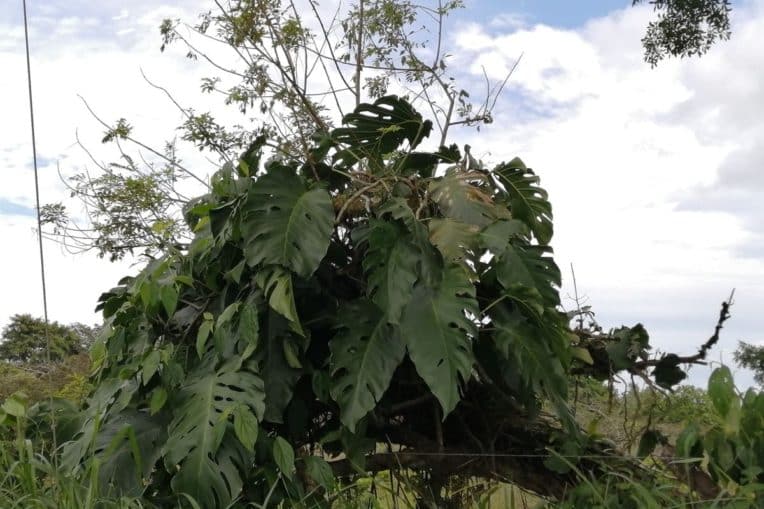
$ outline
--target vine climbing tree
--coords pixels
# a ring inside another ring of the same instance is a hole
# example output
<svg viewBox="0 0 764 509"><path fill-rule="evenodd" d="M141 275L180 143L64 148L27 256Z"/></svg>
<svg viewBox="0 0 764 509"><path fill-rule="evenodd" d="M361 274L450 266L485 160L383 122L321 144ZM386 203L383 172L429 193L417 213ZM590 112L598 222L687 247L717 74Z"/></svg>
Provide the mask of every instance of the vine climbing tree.
<svg viewBox="0 0 764 509"><path fill-rule="evenodd" d="M673 383L656 364L638 365L649 344L640 326L589 342L569 329L567 316L558 310L560 276L549 245L553 233L551 204L535 173L518 159L489 167L452 145L431 153L416 150L432 126L403 99L388 95L345 116L344 125L318 139L306 160L260 157L265 138L257 139L236 163L227 164L214 176L210 193L189 203L185 217L195 236L186 252L169 252L100 297L106 331L93 350L97 385L65 450L66 465L75 470L87 458L100 458L103 489L164 500L187 494L204 507L226 507L232 502L310 501L320 506L338 476L406 467L420 471L430 480L430 497L439 503L440 487L458 475L507 480L546 496L559 497L576 483L564 456L578 455L588 470L622 469L649 477L638 464L578 430L566 399L572 368L584 366L605 377L617 369L641 369L667 387ZM596 349L604 341L615 347Z"/></svg>

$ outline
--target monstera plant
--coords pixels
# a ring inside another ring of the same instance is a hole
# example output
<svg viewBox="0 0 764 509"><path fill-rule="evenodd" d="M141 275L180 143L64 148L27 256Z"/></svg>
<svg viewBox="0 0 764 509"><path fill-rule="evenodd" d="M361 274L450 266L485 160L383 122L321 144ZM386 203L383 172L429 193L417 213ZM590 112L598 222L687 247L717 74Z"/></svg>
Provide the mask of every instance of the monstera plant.
<svg viewBox="0 0 764 509"><path fill-rule="evenodd" d="M425 469L434 488L456 475L509 479L544 494L558 495L565 490L565 474L548 470L542 459L558 430L570 439L578 434L565 404L575 341L559 308L560 275L549 246L553 231L551 205L534 172L517 159L488 168L453 145L433 152L415 151L432 127L401 98L386 96L344 117L344 127L316 135L314 148L301 160L261 159L266 140L258 139L235 165L226 165L212 178L212 192L188 204L185 216L196 237L185 252L167 252L100 298L106 330L93 351L96 387L65 450L65 463L77 470L86 458L99 458L102 490L149 497L161 504L188 495L205 508L226 507L233 503L313 499L319 504L338 476L401 467ZM543 402L557 410L557 429L537 418ZM525 459L513 462L513 454L491 457L495 453L526 453ZM460 453L487 453L467 462Z"/></svg>

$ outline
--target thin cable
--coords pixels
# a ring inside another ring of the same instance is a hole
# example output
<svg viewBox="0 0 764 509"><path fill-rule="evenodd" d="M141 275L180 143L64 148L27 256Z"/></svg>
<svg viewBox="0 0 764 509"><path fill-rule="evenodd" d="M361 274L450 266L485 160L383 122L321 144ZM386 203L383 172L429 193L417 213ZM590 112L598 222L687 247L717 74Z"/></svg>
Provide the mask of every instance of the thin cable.
<svg viewBox="0 0 764 509"><path fill-rule="evenodd" d="M22 0L23 10L24 29L27 75L31 133L36 209L38 244L39 249L40 271L42 290L44 329L46 352L46 362L49 366L51 362L51 346L50 341L46 278L43 244L41 212L38 169L37 158L35 121L32 85L31 63L29 41L27 5L26 0ZM57 447L54 413L51 394L51 403L50 407L53 444L54 451Z"/></svg>

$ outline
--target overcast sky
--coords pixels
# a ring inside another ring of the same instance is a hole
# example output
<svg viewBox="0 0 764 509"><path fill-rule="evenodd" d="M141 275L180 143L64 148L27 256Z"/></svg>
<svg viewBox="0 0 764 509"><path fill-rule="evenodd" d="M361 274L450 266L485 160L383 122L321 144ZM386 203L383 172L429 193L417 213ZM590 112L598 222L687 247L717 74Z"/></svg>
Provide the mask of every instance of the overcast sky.
<svg viewBox="0 0 764 509"><path fill-rule="evenodd" d="M556 258L564 273L563 296L572 293L569 265L574 264L580 293L585 295L604 327L645 323L657 348L690 355L712 333L721 301L736 287L736 300L720 346L712 351L711 359L729 361L738 339L764 345L764 91L762 37L764 30L764 0L735 2L732 38L701 59L662 62L655 70L643 62L640 41L651 13L648 7L630 8L631 1L509 0L466 0L467 8L450 20L448 41L457 78L479 90L485 69L491 79L501 80L521 53L523 58L495 109L496 123L481 130L454 132L450 141L469 145L485 161L498 162L518 155L540 175L554 205ZM198 94L199 78L210 69L186 60L180 47L159 53L158 23L167 16L193 20L210 2L103 1L29 0L32 64L42 202L67 199L57 171L67 176L92 166L75 142L77 135L100 160L113 160L114 153L99 143L104 129L85 111L79 93L103 119L129 118L138 137L156 145L172 137L181 117L176 109L141 77L141 68L153 81L170 88L183 104L236 117L219 103ZM0 325L15 313L43 314L34 223L34 197L21 0L0 0L0 229L3 241L0 250ZM127 263L113 264L90 255L72 256L50 242L46 246L50 318L64 322L97 322L93 309L99 293L136 268ZM183 157L204 176L215 168L193 151ZM691 382L704 386L709 371L694 368ZM751 384L750 374L738 371L738 385Z"/></svg>

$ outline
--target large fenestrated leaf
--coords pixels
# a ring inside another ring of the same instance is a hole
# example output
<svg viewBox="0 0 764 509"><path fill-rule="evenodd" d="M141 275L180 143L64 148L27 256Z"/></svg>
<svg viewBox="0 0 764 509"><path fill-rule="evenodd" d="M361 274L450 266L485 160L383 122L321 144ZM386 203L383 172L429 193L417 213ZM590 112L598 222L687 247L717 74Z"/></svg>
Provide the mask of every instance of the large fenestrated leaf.
<svg viewBox="0 0 764 509"><path fill-rule="evenodd" d="M466 314L476 316L478 312L475 297L475 287L471 282L465 269L460 266L449 266L444 272L440 285L434 288L424 284L418 284L415 288L410 302L404 311L401 323L401 333L408 348L409 354L418 372L440 403L445 415L452 411L460 399L459 384L469 379L474 361L471 342L477 332L475 324Z"/></svg>
<svg viewBox="0 0 764 509"><path fill-rule="evenodd" d="M330 197L326 190L318 187L311 188L290 168L277 165L270 165L268 172L251 185L245 211L245 221L242 227L246 245L244 249L247 262L252 266L262 264L280 264L306 279L313 273L326 253L330 242L334 216Z"/></svg>
<svg viewBox="0 0 764 509"><path fill-rule="evenodd" d="M498 280L505 289L510 289L518 285L527 287L536 290L542 298L544 306L556 306L560 304L558 289L561 282L559 269L550 255L551 249L545 246L528 245L520 242L507 244L497 263L496 268Z"/></svg>
<svg viewBox="0 0 764 509"><path fill-rule="evenodd" d="M198 366L188 377L178 393L173 418L168 430L168 439L163 449L165 463L169 471L179 469L172 482L173 492L190 494L204 507L225 507L238 493L242 486L241 474L230 461L217 461L218 450L228 425L226 416L237 406L244 405L250 408L260 420L265 411L265 394L262 379L250 368L239 368L235 362L229 362L216 369L212 360L210 360Z"/></svg>
<svg viewBox="0 0 764 509"><path fill-rule="evenodd" d="M479 226L462 222L451 219L431 219L428 224L430 235L430 242L437 247L445 259L453 261L464 259L467 252L475 247L478 243Z"/></svg>
<svg viewBox="0 0 764 509"><path fill-rule="evenodd" d="M389 323L385 315L376 305L366 300L358 300L341 308L339 314L340 330L330 342L332 375L331 392L332 398L340 405L340 416L343 423L353 432L358 421L374 408L388 387L395 370L405 356L405 346L397 327Z"/></svg>
<svg viewBox="0 0 764 509"><path fill-rule="evenodd" d="M491 324L494 329L494 340L498 349L508 363L504 378L513 390L520 394L526 394L529 398L541 394L562 398L566 396L567 386L565 370L553 344L560 341L561 332L556 329L554 324L550 322L546 328L536 316L528 317L518 307L514 307L503 301L490 309ZM546 319L552 321L552 316Z"/></svg>
<svg viewBox="0 0 764 509"><path fill-rule="evenodd" d="M387 200L377 211L377 217L383 217L388 215L394 219L400 220L406 227L411 235L411 241L419 252L418 269L420 277L429 285L436 285L442 277L443 259L439 252L431 242L429 238L429 232L426 226L420 221L404 199L396 197Z"/></svg>
<svg viewBox="0 0 764 509"><path fill-rule="evenodd" d="M392 95L380 98L372 104L360 104L354 111L343 118L343 124L350 126L335 129L332 133L332 138L337 142L348 146L334 157L351 164L365 157L378 159L383 155L394 151L406 140L413 150L432 130L432 122L423 120L422 116L406 101Z"/></svg>
<svg viewBox="0 0 764 509"><path fill-rule="evenodd" d="M432 182L429 187L430 196L437 204L442 213L448 218L479 227L485 226L501 217L509 218L509 214L505 207L496 206L493 202L491 196L470 181L475 179L475 172L470 173L462 171L452 170L443 177ZM477 175L477 177L485 177L485 175Z"/></svg>
<svg viewBox="0 0 764 509"><path fill-rule="evenodd" d="M363 263L363 267L368 279L368 294L373 302L382 309L390 323L399 323L401 313L410 298L412 288L417 278L417 265L419 261L419 253L411 241L410 235L404 228L393 222L374 220L370 225L367 238L368 248Z"/></svg>
<svg viewBox="0 0 764 509"><path fill-rule="evenodd" d="M525 222L541 244L549 244L553 233L552 216L552 209L547 193L539 184L539 178L531 169L527 168L518 157L509 162L499 165L494 171L508 195L512 216Z"/></svg>
<svg viewBox="0 0 764 509"><path fill-rule="evenodd" d="M158 417L151 417L148 413L129 409L117 415L99 426L95 436L93 453L101 462L98 474L102 494L106 495L136 497L141 495L146 487L143 480L149 478L156 462L161 454L161 443L166 435L166 423Z"/></svg>

